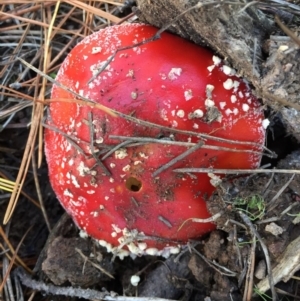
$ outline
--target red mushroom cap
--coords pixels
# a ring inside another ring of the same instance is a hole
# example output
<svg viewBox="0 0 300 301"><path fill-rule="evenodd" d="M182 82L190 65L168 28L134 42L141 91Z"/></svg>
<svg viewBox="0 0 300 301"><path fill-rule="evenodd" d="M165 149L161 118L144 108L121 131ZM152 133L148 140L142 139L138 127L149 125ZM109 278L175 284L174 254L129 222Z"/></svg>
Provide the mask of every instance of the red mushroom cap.
<svg viewBox="0 0 300 301"><path fill-rule="evenodd" d="M265 135L262 125L263 115L258 101L251 93L246 83L235 75L233 70L207 50L169 33L163 33L160 39L146 44L118 52L103 72L97 75L100 69L119 47L129 46L149 38L157 32L156 28L141 24L128 24L106 28L87 37L72 50L60 68L56 80L80 95L131 117L162 126L158 127L139 124L121 116L113 116L105 111L76 103L74 95L54 85L51 98L58 100L50 104L50 115L45 133L45 148L51 184L60 202L82 230L122 258L130 252L137 255L146 254L167 255L178 251L177 245L186 243L188 239L198 237L214 229L214 223L194 223L188 220L194 218L204 219L210 217L205 202L214 189L207 174L188 175L173 172L174 168L194 167L235 168L245 169L259 167ZM160 139L164 144L134 140L131 144L120 147L121 142L128 141L128 137ZM173 160L200 142L205 144L179 160ZM164 170L158 169L169 162L174 163ZM237 143L229 143L219 138L233 139ZM177 130L194 131L189 136ZM111 135L126 137L120 141ZM253 142L258 143L245 145L238 142ZM220 149L225 147L237 150L231 151ZM203 134L212 136L203 139ZM64 99L74 99L65 103Z"/></svg>

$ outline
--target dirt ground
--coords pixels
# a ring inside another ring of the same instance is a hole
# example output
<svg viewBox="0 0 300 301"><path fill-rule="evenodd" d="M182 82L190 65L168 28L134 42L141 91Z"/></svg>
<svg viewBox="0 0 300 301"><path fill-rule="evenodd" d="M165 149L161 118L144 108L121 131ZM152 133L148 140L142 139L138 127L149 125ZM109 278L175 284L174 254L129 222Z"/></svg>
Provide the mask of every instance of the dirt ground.
<svg viewBox="0 0 300 301"><path fill-rule="evenodd" d="M148 256L112 260L112 255L90 238L81 238L76 226L59 204L49 182L47 165L44 158L35 176L35 166L30 165L19 201L9 223L1 226L1 241L2 268L0 300L36 300L75 300L79 299L124 301L171 300L197 301L266 300L300 300L299 278L300 258L300 122L299 111L300 103L299 84L300 56L299 47L300 3L280 1L281 6L271 7L272 1L260 7L251 6L250 10L239 11L219 6L218 13L222 12L221 16L210 10L206 15L209 20L199 21L198 8L191 11L193 16L184 15L176 20L177 26L172 26L172 20L198 1L185 4L181 1L146 1L137 1L138 10L134 10L141 20L149 22L159 27L170 24L168 28L184 37L209 46L249 80L265 108L265 115L271 122L267 132L266 146L277 154L277 159L263 158L261 165L268 166L268 171L255 172L244 176L227 174L206 203L211 215L222 214L216 221L216 230L184 246L181 253L168 258ZM2 125L12 116L0 133L0 176L15 180L29 137L28 123L32 120L32 106L9 114L7 110L12 108L7 99L18 95L8 93L11 86L4 82L1 109ZM233 32L233 25L227 26L230 22L240 22L249 18L256 20L251 37L257 41L256 64L246 59L253 49L248 54L246 47L242 57L230 52L223 44L235 43L235 39L241 39L239 27L245 36L244 22ZM3 220L11 194L0 190L0 219ZM216 30L214 20L222 20L223 32L211 38L205 22L210 22L212 30ZM0 13L1 29L14 23L13 19L4 20L5 14L12 9L4 4ZM118 11L114 14L121 18L128 15L135 1L125 1L127 5L122 12ZM287 28L295 34L296 38L283 31L274 20L275 15L279 16ZM36 201L41 193L48 219L49 230L42 211ZM276 50L283 44L292 49L285 57ZM33 95L30 84L22 87L20 91L25 94ZM132 275L140 276L140 280L137 286L131 284ZM3 46L7 57L12 55L13 48ZM27 71L26 81L36 75L31 71ZM40 193L36 190L36 175L41 186ZM64 39L52 45L62 48ZM14 81L19 76L19 70L14 70ZM270 169L287 170L281 173L275 173ZM222 34L227 34L231 30L226 43ZM283 68L289 68L284 77L281 72ZM72 19L68 24L68 28L74 26ZM3 66L8 58L2 56ZM50 83L46 88L48 94L51 87ZM27 229L31 229L22 241ZM12 250L18 249L18 257Z"/></svg>

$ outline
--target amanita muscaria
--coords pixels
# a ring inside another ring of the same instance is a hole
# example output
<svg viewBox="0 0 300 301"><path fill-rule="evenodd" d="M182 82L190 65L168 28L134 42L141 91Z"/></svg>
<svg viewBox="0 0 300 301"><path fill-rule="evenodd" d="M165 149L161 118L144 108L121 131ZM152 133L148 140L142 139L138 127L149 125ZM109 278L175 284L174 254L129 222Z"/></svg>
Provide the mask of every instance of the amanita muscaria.
<svg viewBox="0 0 300 301"><path fill-rule="evenodd" d="M118 48L135 44L151 37L157 32L156 28L141 24L127 24L107 28L88 36L73 49L63 63L55 79L78 94L128 116L109 113L100 109L76 103L76 96L54 84L48 126L45 131L45 147L51 184L60 202L82 230L122 258L130 253L137 255L146 254L167 256L178 251L178 245L185 244L189 239L198 237L214 229L214 223L192 223L191 218L207 219L210 215L206 208L206 200L214 189L207 174L180 174L173 172L174 168L193 167L236 168L245 169L258 167L264 142L265 132L262 125L263 115L258 101L251 93L246 83L235 75L234 71L209 51L172 34L163 33L159 39L145 44L117 52L103 72L98 72ZM148 142L128 142L131 137L155 139L164 143ZM179 160L172 160L196 145L193 152ZM149 122L158 126L135 123L137 119ZM164 170L159 169L169 162L174 163ZM230 143L225 139L231 139L237 143ZM119 140L111 136L123 136ZM105 156L113 147L117 148ZM194 133L180 133L180 130ZM230 151L223 148L230 148L237 151ZM246 145L239 142L251 142Z"/></svg>

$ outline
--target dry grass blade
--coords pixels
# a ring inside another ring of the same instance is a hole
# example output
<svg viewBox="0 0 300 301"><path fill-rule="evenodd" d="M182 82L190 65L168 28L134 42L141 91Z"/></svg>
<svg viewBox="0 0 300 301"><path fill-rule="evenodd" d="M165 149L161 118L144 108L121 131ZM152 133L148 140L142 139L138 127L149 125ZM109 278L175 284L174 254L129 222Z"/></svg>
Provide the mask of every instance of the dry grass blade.
<svg viewBox="0 0 300 301"><path fill-rule="evenodd" d="M5 233L2 227L0 225L0 234L5 242L7 246L12 254L16 254L15 256L16 260L17 263L21 265L24 269L31 273L32 272L30 268L28 268L26 264L24 262L16 253L15 249L14 249ZM4 250L4 247L3 248Z"/></svg>
<svg viewBox="0 0 300 301"><path fill-rule="evenodd" d="M27 173L30 161L34 147L34 142L36 138L38 128L40 124L40 120L35 117L36 116L41 116L43 113L43 111L40 111L40 107L39 109L34 111L32 123L24 154L18 175L16 180L16 184L13 191L5 214L3 224L7 224L11 217L15 208L25 180Z"/></svg>
<svg viewBox="0 0 300 301"><path fill-rule="evenodd" d="M40 166L42 158L42 131L41 120L43 116L44 107L42 103L33 103L32 119L30 131L20 168L12 194L5 214L3 223L7 224L11 217L13 213L15 208L23 186L27 173L34 148L37 135L39 134L39 156L38 161ZM60 2L57 2L56 9L53 16L49 26L49 31L45 33L45 39L46 41L44 49L44 61L43 68L46 73L50 59L48 55L50 42L49 40L53 26ZM40 91L39 99L44 99L46 83L46 79L43 77L42 88Z"/></svg>
<svg viewBox="0 0 300 301"><path fill-rule="evenodd" d="M14 181L11 181L0 177L0 189L5 190L3 191L11 192L13 191L16 184Z"/></svg>
<svg viewBox="0 0 300 301"><path fill-rule="evenodd" d="M33 227L30 227L23 236L16 249L11 260L9 265L5 276L1 284L0 285L0 291L1 293L3 289L7 279L14 264L17 257L17 254L25 238L29 232L32 228Z"/></svg>
<svg viewBox="0 0 300 301"><path fill-rule="evenodd" d="M68 3L73 6L75 6L81 9L99 16L104 18L114 23L117 23L121 21L121 19L100 9L93 7L81 1L77 0L65 0L64 2ZM103 1L104 2L108 3L109 2Z"/></svg>

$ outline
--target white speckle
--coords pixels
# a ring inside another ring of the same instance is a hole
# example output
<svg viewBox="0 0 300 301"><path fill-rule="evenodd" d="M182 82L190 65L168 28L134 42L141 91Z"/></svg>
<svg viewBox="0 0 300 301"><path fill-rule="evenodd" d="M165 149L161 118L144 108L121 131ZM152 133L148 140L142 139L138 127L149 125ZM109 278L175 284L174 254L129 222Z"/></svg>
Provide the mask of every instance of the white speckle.
<svg viewBox="0 0 300 301"><path fill-rule="evenodd" d="M110 163L110 167L113 168L117 165L113 163Z"/></svg>
<svg viewBox="0 0 300 301"><path fill-rule="evenodd" d="M168 77L170 80L174 80L178 78L181 74L182 73L182 69L180 68L172 68L169 73L168 76Z"/></svg>
<svg viewBox="0 0 300 301"><path fill-rule="evenodd" d="M93 216L94 217L98 217L99 216L99 212L95 211L91 213Z"/></svg>
<svg viewBox="0 0 300 301"><path fill-rule="evenodd" d="M113 180L115 179L111 178L109 179L110 183L113 183L115 181Z"/></svg>
<svg viewBox="0 0 300 301"><path fill-rule="evenodd" d="M65 189L63 193L64 196L67 196L73 198L73 194L67 189Z"/></svg>
<svg viewBox="0 0 300 301"><path fill-rule="evenodd" d="M80 188L80 186L75 176L73 175L71 175L71 179L72 183L76 188Z"/></svg>
<svg viewBox="0 0 300 301"><path fill-rule="evenodd" d="M221 63L221 59L217 56L214 55L212 58L212 59L214 63L214 65L219 65Z"/></svg>
<svg viewBox="0 0 300 301"><path fill-rule="evenodd" d="M224 74L228 75L229 76L230 75L234 75L235 74L234 70L230 67L226 65L225 64L222 68Z"/></svg>
<svg viewBox="0 0 300 301"><path fill-rule="evenodd" d="M193 125L194 130L195 129L199 129L199 125L195 123Z"/></svg>
<svg viewBox="0 0 300 301"><path fill-rule="evenodd" d="M202 118L204 116L204 112L202 110L198 109L196 109L193 113L196 119L197 118Z"/></svg>
<svg viewBox="0 0 300 301"><path fill-rule="evenodd" d="M65 165L65 163L63 161L61 164L61 168L64 169Z"/></svg>
<svg viewBox="0 0 300 301"><path fill-rule="evenodd" d="M100 240L98 241L100 246L106 247L107 243L107 242L103 240Z"/></svg>
<svg viewBox="0 0 300 301"><path fill-rule="evenodd" d="M238 108L234 108L233 111L234 115L237 115L239 112Z"/></svg>
<svg viewBox="0 0 300 301"><path fill-rule="evenodd" d="M94 194L96 192L93 190L87 190L86 192L89 194Z"/></svg>
<svg viewBox="0 0 300 301"><path fill-rule="evenodd" d="M88 238L88 235L85 231L81 230L80 229L79 236L84 239Z"/></svg>
<svg viewBox="0 0 300 301"><path fill-rule="evenodd" d="M235 95L231 95L231 102L234 103L237 101L237 97Z"/></svg>
<svg viewBox="0 0 300 301"><path fill-rule="evenodd" d="M70 151L72 147L71 143L67 142L67 146L66 147L65 152L69 152Z"/></svg>
<svg viewBox="0 0 300 301"><path fill-rule="evenodd" d="M121 169L125 172L126 172L130 170L130 165L127 165Z"/></svg>
<svg viewBox="0 0 300 301"><path fill-rule="evenodd" d="M209 173L207 174L210 179L210 182L213 187L218 187L222 182L221 178L213 173Z"/></svg>
<svg viewBox="0 0 300 301"><path fill-rule="evenodd" d="M210 65L212 66L208 66L207 68L209 72L212 72L215 67L215 65Z"/></svg>
<svg viewBox="0 0 300 301"><path fill-rule="evenodd" d="M269 119L265 119L262 121L262 125L264 129L268 129L266 128L268 127L270 123Z"/></svg>
<svg viewBox="0 0 300 301"><path fill-rule="evenodd" d="M238 94L240 98L244 98L244 95L241 90L240 92L239 90Z"/></svg>
<svg viewBox="0 0 300 301"><path fill-rule="evenodd" d="M110 199L109 198L108 196L105 196L105 199L106 201Z"/></svg>
<svg viewBox="0 0 300 301"><path fill-rule="evenodd" d="M78 89L79 87L79 81L77 81L75 85L75 88Z"/></svg>
<svg viewBox="0 0 300 301"><path fill-rule="evenodd" d="M115 189L113 188L111 188L110 191L111 193L115 193Z"/></svg>
<svg viewBox="0 0 300 301"><path fill-rule="evenodd" d="M219 104L221 109L223 110L226 105L226 102L220 102Z"/></svg>
<svg viewBox="0 0 300 301"><path fill-rule="evenodd" d="M131 91L131 98L135 100L135 98L136 100L138 96L137 92L133 91L132 93Z"/></svg>
<svg viewBox="0 0 300 301"><path fill-rule="evenodd" d="M104 210L105 207L103 206L105 205L101 205L99 206L100 210Z"/></svg>
<svg viewBox="0 0 300 301"><path fill-rule="evenodd" d="M126 77L130 77L133 78L134 76L134 70L130 69L126 75Z"/></svg>
<svg viewBox="0 0 300 301"><path fill-rule="evenodd" d="M178 254L180 251L180 247L178 247L172 246L174 247L170 247L170 253L173 254Z"/></svg>
<svg viewBox="0 0 300 301"><path fill-rule="evenodd" d="M135 166L139 164L142 164L142 161L138 160L133 162L135 163L134 164Z"/></svg>
<svg viewBox="0 0 300 301"><path fill-rule="evenodd" d="M148 255L152 255L153 256L157 255L159 251L158 250L157 248L150 248L146 249L145 253Z"/></svg>
<svg viewBox="0 0 300 301"><path fill-rule="evenodd" d="M147 243L143 242L139 242L138 245L139 249L142 251L144 251L147 247Z"/></svg>
<svg viewBox="0 0 300 301"><path fill-rule="evenodd" d="M83 177L87 174L91 173L90 172L90 169L89 168L85 166L83 161L81 161L78 166L77 169L79 173L80 176Z"/></svg>
<svg viewBox="0 0 300 301"><path fill-rule="evenodd" d="M242 106L242 110L245 112L247 112L249 109L250 108L248 104L244 103Z"/></svg>
<svg viewBox="0 0 300 301"><path fill-rule="evenodd" d="M79 196L78 198L78 202L79 201L83 203L86 203L87 201L87 199L81 196Z"/></svg>
<svg viewBox="0 0 300 301"><path fill-rule="evenodd" d="M98 144L104 143L102 142L104 141L103 137L100 137L98 138L94 141Z"/></svg>
<svg viewBox="0 0 300 301"><path fill-rule="evenodd" d="M206 99L205 102L205 106L208 107L212 107L216 104L215 103L214 101L210 99Z"/></svg>
<svg viewBox="0 0 300 301"><path fill-rule="evenodd" d="M121 259L119 260L123 260L125 257L129 256L130 252L129 254L129 251L122 249L120 250L118 250L117 256Z"/></svg>
<svg viewBox="0 0 300 301"><path fill-rule="evenodd" d="M99 240L98 243L99 241L99 245L106 248L108 252L111 252L112 250L112 245L109 243L103 240Z"/></svg>
<svg viewBox="0 0 300 301"><path fill-rule="evenodd" d="M81 89L80 91L79 89L79 95L83 97L84 92L85 91Z"/></svg>
<svg viewBox="0 0 300 301"><path fill-rule="evenodd" d="M147 159L150 157L145 154L146 153L141 152L140 151L139 156L142 158Z"/></svg>
<svg viewBox="0 0 300 301"><path fill-rule="evenodd" d="M234 89L235 92L238 88L240 84L240 82L235 80L233 83Z"/></svg>
<svg viewBox="0 0 300 301"><path fill-rule="evenodd" d="M127 155L128 157L127 150L125 148L121 148L115 151L115 158L118 159L124 159Z"/></svg>
<svg viewBox="0 0 300 301"><path fill-rule="evenodd" d="M172 122L172 127L176 128L178 126L178 122L174 120Z"/></svg>
<svg viewBox="0 0 300 301"><path fill-rule="evenodd" d="M110 225L112 226L113 230L117 233L121 233L123 231L115 224Z"/></svg>
<svg viewBox="0 0 300 301"><path fill-rule="evenodd" d="M139 47L135 47L131 48L134 49L132 50L138 54L142 53L141 52L141 48Z"/></svg>
<svg viewBox="0 0 300 301"><path fill-rule="evenodd" d="M92 54L96 54L101 52L102 50L102 48L100 47L92 47Z"/></svg>
<svg viewBox="0 0 300 301"><path fill-rule="evenodd" d="M234 86L233 80L229 78L224 82L223 83L223 87L227 90L229 90L233 88Z"/></svg>
<svg viewBox="0 0 300 301"><path fill-rule="evenodd" d="M71 158L68 163L70 167L71 166L72 166L74 162L73 158L72 160Z"/></svg>
<svg viewBox="0 0 300 301"><path fill-rule="evenodd" d="M214 85L209 84L207 85L206 86L206 93L210 92L211 93L214 89L215 88Z"/></svg>
<svg viewBox="0 0 300 301"><path fill-rule="evenodd" d="M140 281L140 277L136 275L135 275L131 276L131 277L130 281L133 286L137 286Z"/></svg>
<svg viewBox="0 0 300 301"><path fill-rule="evenodd" d="M83 55L84 60L87 60L88 58L88 56L87 55Z"/></svg>
<svg viewBox="0 0 300 301"><path fill-rule="evenodd" d="M279 52L283 52L289 49L289 46L285 45L280 45L282 46L279 46L278 50Z"/></svg>
<svg viewBox="0 0 300 301"><path fill-rule="evenodd" d="M208 84L207 86L206 84L206 91L205 89L206 95L206 96L208 99L212 99L212 91L213 91L215 87L212 85Z"/></svg>
<svg viewBox="0 0 300 301"><path fill-rule="evenodd" d="M127 245L127 246L130 252L137 255L140 253L140 249L133 243L132 242Z"/></svg>
<svg viewBox="0 0 300 301"><path fill-rule="evenodd" d="M166 80L167 78L166 74L162 73L158 74L160 75L162 80Z"/></svg>
<svg viewBox="0 0 300 301"><path fill-rule="evenodd" d="M228 108L228 109L225 110L225 114L228 116L234 112L232 110Z"/></svg>
<svg viewBox="0 0 300 301"><path fill-rule="evenodd" d="M112 232L111 235L111 236L115 238L116 236L117 238L117 233L116 232Z"/></svg>
<svg viewBox="0 0 300 301"><path fill-rule="evenodd" d="M160 113L162 119L166 121L168 121L167 112L167 110L166 109L162 109Z"/></svg>
<svg viewBox="0 0 300 301"><path fill-rule="evenodd" d="M193 98L192 90L190 89L185 91L184 92L184 96L186 101L187 101Z"/></svg>
<svg viewBox="0 0 300 301"><path fill-rule="evenodd" d="M176 114L179 118L183 118L185 115L185 114L184 110L180 109L181 110L178 110Z"/></svg>

